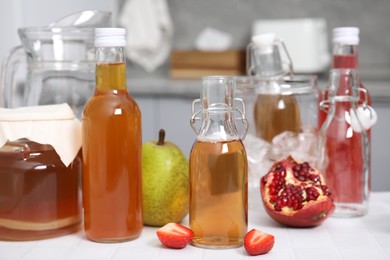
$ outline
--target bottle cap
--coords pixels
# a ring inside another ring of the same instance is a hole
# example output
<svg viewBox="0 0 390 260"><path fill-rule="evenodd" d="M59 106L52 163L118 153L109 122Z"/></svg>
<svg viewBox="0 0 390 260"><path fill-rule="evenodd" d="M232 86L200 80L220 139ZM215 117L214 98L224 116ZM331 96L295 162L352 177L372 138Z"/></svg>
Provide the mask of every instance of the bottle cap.
<svg viewBox="0 0 390 260"><path fill-rule="evenodd" d="M126 29L122 28L96 28L95 31L95 46L98 47L119 46L121 47L126 45Z"/></svg>
<svg viewBox="0 0 390 260"><path fill-rule="evenodd" d="M355 27L338 27L333 29L333 43L345 44L350 45L358 45L359 43L359 28Z"/></svg>
<svg viewBox="0 0 390 260"><path fill-rule="evenodd" d="M252 42L258 47L259 53L260 54L269 54L273 53L273 46L275 38L275 34L273 33L269 33L265 34L262 34L253 36L252 38Z"/></svg>

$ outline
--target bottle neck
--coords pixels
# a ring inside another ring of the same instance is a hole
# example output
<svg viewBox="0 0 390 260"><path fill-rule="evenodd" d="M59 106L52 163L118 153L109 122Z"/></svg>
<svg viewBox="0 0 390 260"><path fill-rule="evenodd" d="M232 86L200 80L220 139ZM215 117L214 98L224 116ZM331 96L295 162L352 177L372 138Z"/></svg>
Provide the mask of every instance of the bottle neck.
<svg viewBox="0 0 390 260"><path fill-rule="evenodd" d="M215 112L217 111L203 111L203 121L201 129L199 134L198 139L205 141L225 141L238 140L239 136L237 130L235 126L234 117L234 113L230 110L221 111Z"/></svg>
<svg viewBox="0 0 390 260"><path fill-rule="evenodd" d="M358 46L356 45L349 45L345 44L335 43L333 49L333 60L332 67L335 68L339 69L346 68L358 68Z"/></svg>
<svg viewBox="0 0 390 260"><path fill-rule="evenodd" d="M124 47L96 47L96 90L102 91L113 90L127 90L126 83L126 68Z"/></svg>

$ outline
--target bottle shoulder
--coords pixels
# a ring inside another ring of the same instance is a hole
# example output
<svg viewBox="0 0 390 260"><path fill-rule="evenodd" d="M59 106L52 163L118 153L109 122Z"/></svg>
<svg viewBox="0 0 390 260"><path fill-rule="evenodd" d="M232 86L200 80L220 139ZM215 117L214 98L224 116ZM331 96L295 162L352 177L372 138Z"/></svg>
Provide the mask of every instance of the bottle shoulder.
<svg viewBox="0 0 390 260"><path fill-rule="evenodd" d="M134 116L141 116L141 112L137 103L128 93L127 91L122 91L119 93L112 92L108 93L95 92L93 96L88 100L84 107L83 114L84 116L93 114L96 115L105 116L109 115L130 114Z"/></svg>

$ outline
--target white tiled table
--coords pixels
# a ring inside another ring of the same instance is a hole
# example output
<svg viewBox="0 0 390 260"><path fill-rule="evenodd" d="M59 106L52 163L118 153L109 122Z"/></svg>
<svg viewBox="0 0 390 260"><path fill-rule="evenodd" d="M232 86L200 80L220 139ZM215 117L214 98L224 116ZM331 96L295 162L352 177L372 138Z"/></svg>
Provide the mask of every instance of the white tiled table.
<svg viewBox="0 0 390 260"><path fill-rule="evenodd" d="M274 248L270 253L257 257L263 260L271 259L280 260L288 259L297 260L327 260L334 259L373 260L390 259L390 192L383 192L379 193L371 193L369 214L365 217L349 219L342 219L330 218L319 227L306 229L288 228L277 224L262 211L250 211L248 230L254 228L274 234L276 239ZM78 259L82 260L95 259L121 259L125 260L138 259L165 259L169 260L182 259L188 260L193 259L255 259L246 254L243 247L229 250L209 250L188 246L181 250L167 249L161 245L155 233L157 228L145 227L140 238L129 242L112 244L103 244L91 242L86 239L83 231L59 238L29 242L0 242L0 260L27 259ZM184 224L189 223L186 218Z"/></svg>

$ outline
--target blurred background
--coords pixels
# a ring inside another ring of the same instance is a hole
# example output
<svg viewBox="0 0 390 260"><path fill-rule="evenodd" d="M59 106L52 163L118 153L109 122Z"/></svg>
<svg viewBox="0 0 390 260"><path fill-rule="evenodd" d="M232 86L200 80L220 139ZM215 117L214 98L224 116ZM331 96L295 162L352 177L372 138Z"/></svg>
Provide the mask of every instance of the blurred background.
<svg viewBox="0 0 390 260"><path fill-rule="evenodd" d="M323 89L326 85L330 62L325 58L331 55L331 29L340 26L355 26L360 28L359 58L361 78L365 85L372 95L373 106L377 111L379 119L372 131L372 181L374 190L390 190L390 180L387 163L390 151L390 139L387 135L390 131L390 0L257 0L167 0L167 15L170 20L172 36L168 38L171 50L194 50L202 32L209 27L224 33L229 40L228 50L243 51L249 42L257 22L261 20L292 19L322 19L326 26L320 26L309 35L303 34L308 23L299 24L291 30L287 40L295 41L298 46L287 46L295 52L294 60L303 61L310 58L308 48L299 46L312 39L315 43L310 48L321 46L322 67L313 71L301 71L319 75L318 86ZM187 156L196 137L189 124L191 113L191 102L199 96L200 79L188 77L172 77L172 66L168 56L163 62L154 69L147 69L134 60L128 60L128 86L130 93L137 101L141 108L143 116L143 141L157 139L158 129L163 128L167 131L167 138L180 146ZM128 23L134 22L131 17L126 17L125 6L132 0L15 0L11 1L0 0L0 59L2 60L9 50L20 43L17 27L44 26L69 14L84 10L103 10L112 12L112 22L114 26L121 26L121 20L129 18ZM143 15L141 10L139 16L143 19L154 21L149 12ZM147 35L148 27L145 27L146 40L154 35ZM289 21L281 27L287 28Z"/></svg>

